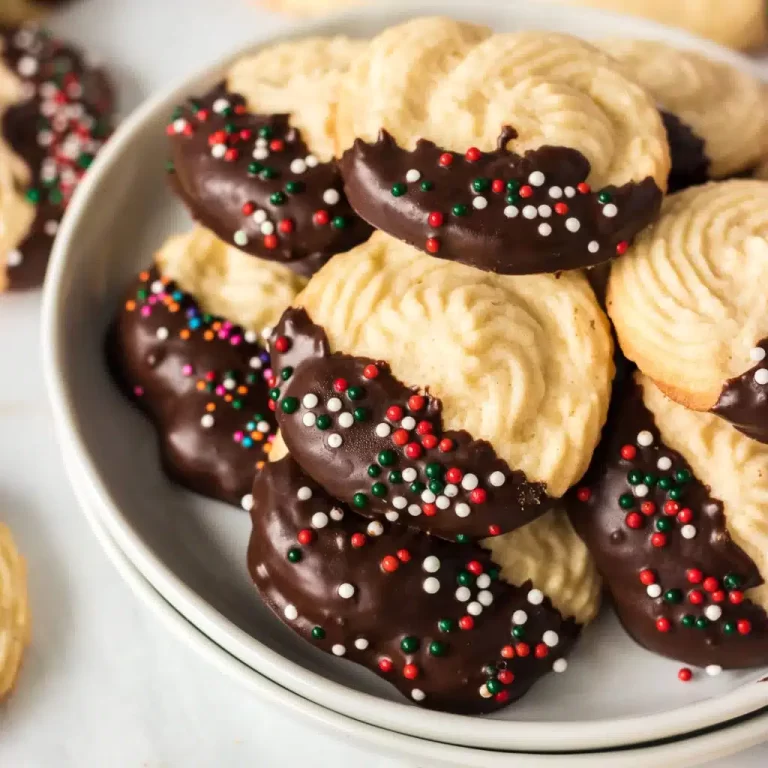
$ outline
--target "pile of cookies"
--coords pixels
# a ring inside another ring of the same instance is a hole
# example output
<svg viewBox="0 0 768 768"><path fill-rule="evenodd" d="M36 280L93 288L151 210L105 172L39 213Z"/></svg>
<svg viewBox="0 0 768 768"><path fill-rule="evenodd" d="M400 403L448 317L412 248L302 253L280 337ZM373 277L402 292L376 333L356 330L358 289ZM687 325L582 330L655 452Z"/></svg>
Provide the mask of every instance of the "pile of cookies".
<svg viewBox="0 0 768 768"><path fill-rule="evenodd" d="M767 184L743 178L766 152L768 112L762 86L743 74L688 53L653 47L661 72L641 59L650 44L615 40L596 45L546 31L505 34L444 18L417 18L368 40L312 39L278 44L235 63L218 86L178 107L167 123L170 186L198 222L192 232L171 238L129 289L108 334L108 360L117 382L157 427L163 467L181 485L249 510L253 525L247 564L259 594L279 618L316 647L371 669L422 706L452 712L487 713L521 697L542 674L563 672L580 631L598 612L604 582L630 635L650 649L714 671L768 662L768 600L761 585L768 502L768 314L761 278L768 274Z"/></svg>

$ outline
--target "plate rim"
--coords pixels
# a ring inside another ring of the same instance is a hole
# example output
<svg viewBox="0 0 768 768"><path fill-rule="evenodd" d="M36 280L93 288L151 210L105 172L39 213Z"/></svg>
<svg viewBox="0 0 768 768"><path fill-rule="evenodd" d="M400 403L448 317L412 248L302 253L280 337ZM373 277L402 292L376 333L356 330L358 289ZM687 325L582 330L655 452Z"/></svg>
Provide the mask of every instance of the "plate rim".
<svg viewBox="0 0 768 768"><path fill-rule="evenodd" d="M94 499L107 530L135 567L171 605L212 640L248 666L277 683L299 691L303 697L335 711L401 733L442 742L483 748L558 751L612 748L677 735L739 717L768 704L768 688L747 683L722 696L657 714L579 722L523 721L499 721L428 711L347 688L288 660L230 622L173 574L132 526L110 494L77 426L73 397L63 373L62 335L66 326L62 322L64 298L74 278L72 264L77 234L92 214L89 205L109 172L142 129L188 94L214 80L235 58L276 42L307 36L348 32L355 23L390 24L434 10L461 18L473 17L480 8L500 19L511 16L543 29L554 14L578 27L593 23L631 24L634 35L661 39L731 63L763 78L758 66L741 55L678 30L636 18L582 8L538 3L510 9L479 0L468 13L461 0L423 0L414 2L351 11L284 29L280 33L259 39L174 84L145 101L125 121L105 147L76 192L53 247L43 294L41 329L44 376L60 445L71 457L94 492Z"/></svg>

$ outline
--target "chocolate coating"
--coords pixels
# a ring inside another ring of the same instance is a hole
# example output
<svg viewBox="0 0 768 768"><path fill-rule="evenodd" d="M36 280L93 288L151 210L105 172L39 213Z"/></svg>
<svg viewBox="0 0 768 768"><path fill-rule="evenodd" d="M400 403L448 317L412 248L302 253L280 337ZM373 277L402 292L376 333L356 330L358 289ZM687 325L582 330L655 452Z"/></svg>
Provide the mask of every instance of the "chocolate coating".
<svg viewBox="0 0 768 768"><path fill-rule="evenodd" d="M737 429L751 438L763 443L768 443L768 385L758 383L755 379L755 373L759 370L768 368L768 362L764 359L743 374L727 381L715 406L711 409L713 413L727 420ZM768 339L764 339L756 346L768 353Z"/></svg>
<svg viewBox="0 0 768 768"><path fill-rule="evenodd" d="M722 502L712 497L705 483L696 477L685 459L662 442L652 415L644 405L639 385L630 377L616 399L604 432L604 439L579 490L570 492L571 520L592 553L612 595L620 619L632 638L651 651L698 666L718 665L728 669L768 664L768 618L762 608L743 597L743 591L763 583L755 564L731 539L726 528ZM653 437L649 446L637 437L644 432ZM659 459L669 459L669 469L659 468ZM629 452L630 458L622 458L622 449Z"/></svg>
<svg viewBox="0 0 768 768"><path fill-rule="evenodd" d="M377 142L371 144L358 139L340 160L347 195L355 211L373 226L435 256L503 274L541 273L587 267L606 262L626 249L627 243L659 214L662 195L652 178L618 187L610 186L594 194L585 183L591 165L581 153L570 148L547 146L518 155L505 148L515 132L506 127L499 140L499 147L490 153L471 149L464 155L447 152L422 138L412 152L399 147L391 135L382 130Z"/></svg>
<svg viewBox="0 0 768 768"><path fill-rule="evenodd" d="M705 142L685 123L672 113L659 110L665 127L670 148L671 162L671 168L668 180L668 194L673 193L695 185L702 184L709 180L709 173L710 161L705 152Z"/></svg>
<svg viewBox="0 0 768 768"><path fill-rule="evenodd" d="M248 567L260 594L277 616L313 645L371 669L417 703L429 708L462 713L488 713L522 696L537 679L554 667L564 669L563 659L580 631L574 620L564 620L540 591L532 589L530 581L518 588L498 580L498 570L487 552L476 546L449 543L389 522L369 522L334 500L305 475L290 455L264 468L254 485L253 529L248 552Z"/></svg>
<svg viewBox="0 0 768 768"><path fill-rule="evenodd" d="M304 310L288 308L277 326L270 344L275 372L280 377L269 394L275 403L278 423L287 447L305 471L329 493L356 508L361 515L385 517L436 536L461 541L500 534L524 525L555 506L556 500L548 496L542 483L529 482L522 471L512 470L487 441L473 439L466 431L443 431L440 401L428 394L421 395L394 378L385 362L337 353L331 354L324 329L312 323Z"/></svg>
<svg viewBox="0 0 768 768"><path fill-rule="evenodd" d="M173 187L195 218L225 242L233 243L246 253L282 263L301 274L310 275L334 254L346 251L368 239L372 229L354 214L345 197L341 178L336 162L321 163L313 156L297 129L290 126L288 115L257 115L247 111L243 96L227 92L223 83L204 96L176 109L168 130L174 171L169 176Z"/></svg>
<svg viewBox="0 0 768 768"><path fill-rule="evenodd" d="M2 131L4 140L29 168L31 180L26 192L27 199L36 204L35 216L29 233L8 257L7 272L10 289L23 290L39 286L44 278L49 255L58 226L76 186L112 130L113 91L106 74L101 68L89 66L78 50L55 39L37 27L0 27L3 63L20 78L28 92L25 100L9 107L2 116Z"/></svg>
<svg viewBox="0 0 768 768"><path fill-rule="evenodd" d="M112 374L127 396L148 415L157 430L162 461L166 473L175 481L199 493L249 508L254 473L263 465L276 429L274 414L268 409L267 386L264 377L269 367L269 355L248 333L222 319L203 314L193 297L180 291L173 282L161 278L155 268L142 273L126 294L126 300L109 332L106 352Z"/></svg>

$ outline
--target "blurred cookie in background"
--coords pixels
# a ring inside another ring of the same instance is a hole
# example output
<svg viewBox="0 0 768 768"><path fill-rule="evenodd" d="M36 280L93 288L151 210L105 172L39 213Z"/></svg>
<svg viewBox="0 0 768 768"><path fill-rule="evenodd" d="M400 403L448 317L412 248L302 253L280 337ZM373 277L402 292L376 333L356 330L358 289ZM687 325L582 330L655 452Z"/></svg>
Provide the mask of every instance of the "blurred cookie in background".
<svg viewBox="0 0 768 768"><path fill-rule="evenodd" d="M31 625L28 598L26 564L19 554L10 531L6 525L0 523L0 702L4 699L13 689L21 665L23 654L31 639Z"/></svg>
<svg viewBox="0 0 768 768"><path fill-rule="evenodd" d="M0 0L0 24L15 24L32 21L42 18L54 8L64 4L68 0Z"/></svg>

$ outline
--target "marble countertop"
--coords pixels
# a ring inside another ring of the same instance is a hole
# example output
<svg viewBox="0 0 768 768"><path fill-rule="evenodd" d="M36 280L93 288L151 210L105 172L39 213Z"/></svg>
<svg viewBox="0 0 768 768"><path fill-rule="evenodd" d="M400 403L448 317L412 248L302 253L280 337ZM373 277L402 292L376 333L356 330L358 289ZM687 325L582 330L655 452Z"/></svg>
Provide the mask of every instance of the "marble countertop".
<svg viewBox="0 0 768 768"><path fill-rule="evenodd" d="M39 362L39 294L0 296L0 359L4 360L0 382L0 516L9 523L29 564L34 636L16 692L0 709L0 765L69 768L108 765L112 768L160 768L255 765L264 768L293 765L407 768L402 762L368 753L321 732L260 700L207 664L159 623L152 611L136 599L102 551L74 500L54 438ZM84 45L101 57L115 74L123 113L127 113L151 92L205 65L238 45L275 30L284 22L239 0L79 0L60 13L51 24L57 33ZM757 768L768 764L768 745L710 766L714 768Z"/></svg>

